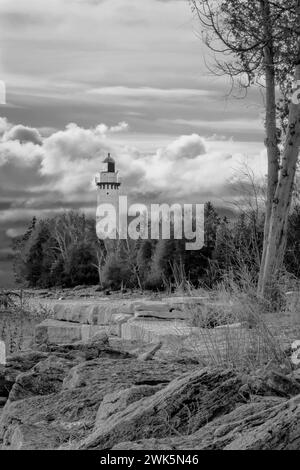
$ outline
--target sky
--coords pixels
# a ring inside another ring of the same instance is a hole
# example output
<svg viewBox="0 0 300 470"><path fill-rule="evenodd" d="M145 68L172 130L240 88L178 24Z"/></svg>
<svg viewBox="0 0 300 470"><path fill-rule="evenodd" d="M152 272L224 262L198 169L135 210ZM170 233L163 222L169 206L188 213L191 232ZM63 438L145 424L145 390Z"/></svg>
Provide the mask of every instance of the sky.
<svg viewBox="0 0 300 470"><path fill-rule="evenodd" d="M252 90L244 100L229 95L230 85L227 78L214 76L207 66L215 59L202 43L200 26L191 11L188 0L46 0L0 0L0 79L6 84L7 98L6 105L0 104L0 286L11 282L11 242L13 237L23 232L33 216L51 215L66 209L79 209L95 215L96 201L95 174L100 170L103 157L111 151L123 180L123 184L134 203L185 202L202 203L210 200L219 208L229 207L237 197L236 186L245 165L251 167L258 178L266 174L266 154L264 146L263 99L260 90Z"/></svg>

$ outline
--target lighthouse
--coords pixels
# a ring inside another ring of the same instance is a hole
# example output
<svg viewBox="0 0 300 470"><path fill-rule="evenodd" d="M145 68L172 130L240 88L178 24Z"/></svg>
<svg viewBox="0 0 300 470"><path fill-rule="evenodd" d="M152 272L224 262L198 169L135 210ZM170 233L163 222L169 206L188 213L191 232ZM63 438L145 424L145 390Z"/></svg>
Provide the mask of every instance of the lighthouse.
<svg viewBox="0 0 300 470"><path fill-rule="evenodd" d="M119 172L115 168L115 160L112 158L109 152L108 155L103 161L103 168L101 172L97 175L95 180L97 187L97 204L110 204L114 205L117 211L119 196L120 192L121 180L119 176Z"/></svg>
<svg viewBox="0 0 300 470"><path fill-rule="evenodd" d="M110 235L110 227L113 227L112 232L118 231L116 225L119 219L119 201L121 181L119 174L115 167L115 161L111 156L109 152L108 155L103 161L103 167L99 174L96 176L95 181L97 188L97 233L99 238L107 238L106 235ZM103 219L102 211L109 206L113 211L109 210L109 214L106 218L108 222L108 231L100 229L101 225L101 219ZM102 214L101 218L98 213ZM105 232L105 236L102 236Z"/></svg>

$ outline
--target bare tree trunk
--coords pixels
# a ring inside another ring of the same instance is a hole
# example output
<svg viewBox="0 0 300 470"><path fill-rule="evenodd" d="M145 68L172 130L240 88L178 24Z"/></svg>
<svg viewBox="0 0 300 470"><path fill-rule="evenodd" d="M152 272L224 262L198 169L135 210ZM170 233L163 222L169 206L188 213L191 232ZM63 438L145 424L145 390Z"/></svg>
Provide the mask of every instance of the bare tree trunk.
<svg viewBox="0 0 300 470"><path fill-rule="evenodd" d="M278 142L276 120L276 104L275 81L274 53L273 46L273 34L270 15L270 5L268 0L261 0L262 15L264 19L264 33L266 41L266 45L264 48L264 59L266 86L266 138L265 142L267 149L268 165L267 197L265 215L264 240L259 281L260 286L260 280L263 275L263 267L265 263L265 258L266 254L272 208L274 198L278 182L279 170L280 152L278 146Z"/></svg>
<svg viewBox="0 0 300 470"><path fill-rule="evenodd" d="M292 197L293 187L295 176L300 144L300 104L296 104L291 102L289 110L289 121L279 178L275 194L272 205L268 236L266 241L264 262L261 267L261 273L258 288L258 294L267 297L272 293L274 287L273 283L282 267L283 263L286 245L287 226L288 218ZM295 77L296 81L300 79L300 40L298 46L298 58L296 66ZM298 16L300 24L300 8Z"/></svg>

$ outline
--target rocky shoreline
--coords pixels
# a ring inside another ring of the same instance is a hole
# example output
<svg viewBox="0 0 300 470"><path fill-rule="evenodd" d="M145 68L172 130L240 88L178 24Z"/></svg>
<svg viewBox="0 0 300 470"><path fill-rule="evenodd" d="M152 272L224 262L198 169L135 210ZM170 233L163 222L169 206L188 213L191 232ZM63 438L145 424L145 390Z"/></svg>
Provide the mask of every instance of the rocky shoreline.
<svg viewBox="0 0 300 470"><path fill-rule="evenodd" d="M0 372L0 396L5 396L7 400L0 419L0 436L2 449L181 449L300 449L300 372L268 367L250 375L232 370L223 370L219 368L201 368L198 364L157 360L152 344L139 349L125 341L117 341L102 332L91 341L57 345L43 344L33 349L9 357L5 368Z"/></svg>

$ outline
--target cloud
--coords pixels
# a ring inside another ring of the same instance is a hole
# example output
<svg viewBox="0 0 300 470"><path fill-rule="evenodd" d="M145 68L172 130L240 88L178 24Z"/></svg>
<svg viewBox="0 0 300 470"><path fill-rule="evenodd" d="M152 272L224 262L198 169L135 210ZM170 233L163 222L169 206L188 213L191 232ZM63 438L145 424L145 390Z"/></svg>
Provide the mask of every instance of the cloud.
<svg viewBox="0 0 300 470"><path fill-rule="evenodd" d="M159 155L163 158L165 157L170 158L175 160L179 159L180 160L184 158L193 159L197 157L206 153L206 148L204 140L200 136L196 134L186 135L182 136L167 146L166 148L159 151Z"/></svg>
<svg viewBox="0 0 300 470"><path fill-rule="evenodd" d="M24 207L24 198L19 198L16 204L29 209L40 206L45 207L48 196L50 208L56 199L70 204L74 201L91 202L95 190L93 179L95 173L101 169L101 162L109 151L116 157L118 167L123 177L128 192L138 194L142 186L144 193L158 192L170 198L187 197L192 193L204 198L207 193L221 196L224 189L231 181L238 168L246 158L235 149L232 141L222 140L218 142L202 137L196 133L180 136L157 150L141 152L138 148L121 143L120 134L128 129L128 124L124 122L111 126L102 123L92 128L83 128L74 123L68 124L64 130L57 131L42 139L36 129L11 124L5 120L6 129L0 142L0 164L2 168L0 181L5 189L22 187L26 202ZM262 174L265 163L265 153L252 157L252 166ZM34 191L42 191L46 193L42 203L39 195L35 202Z"/></svg>
<svg viewBox="0 0 300 470"><path fill-rule="evenodd" d="M88 93L106 97L109 96L127 97L134 98L154 98L159 99L190 98L198 96L203 96L208 94L206 90L187 88L165 88L137 87L135 88L131 87L117 86L112 87L105 87L94 89L89 90Z"/></svg>
<svg viewBox="0 0 300 470"><path fill-rule="evenodd" d="M5 134L5 140L9 141L10 140L18 140L23 143L28 142L30 142L37 145L42 145L42 138L38 130L33 128L27 127L22 125L18 125L13 127Z"/></svg>

